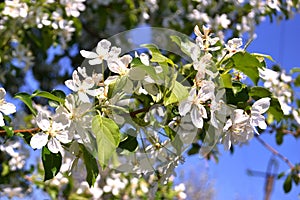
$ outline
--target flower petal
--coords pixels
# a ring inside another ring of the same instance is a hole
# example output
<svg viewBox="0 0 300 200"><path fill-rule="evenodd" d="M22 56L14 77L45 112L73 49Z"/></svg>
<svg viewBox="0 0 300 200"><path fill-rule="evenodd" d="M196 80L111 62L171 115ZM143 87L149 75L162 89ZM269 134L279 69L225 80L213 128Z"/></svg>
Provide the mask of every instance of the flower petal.
<svg viewBox="0 0 300 200"><path fill-rule="evenodd" d="M203 119L201 114L197 108L195 106L191 111L191 119L193 124L198 128L202 128L203 126Z"/></svg>
<svg viewBox="0 0 300 200"><path fill-rule="evenodd" d="M80 53L84 58L88 58L91 59L99 57L98 56L98 54L94 52L83 50L81 50Z"/></svg>
<svg viewBox="0 0 300 200"><path fill-rule="evenodd" d="M37 125L44 131L48 131L50 128L50 121L47 114L43 112L38 112L38 114L36 118Z"/></svg>
<svg viewBox="0 0 300 200"><path fill-rule="evenodd" d="M16 112L16 106L14 104L5 102L0 106L0 111L4 113L6 115L8 115Z"/></svg>
<svg viewBox="0 0 300 200"><path fill-rule="evenodd" d="M48 143L47 146L49 150L53 153L57 153L62 150L62 147L59 141L55 138L51 138Z"/></svg>
<svg viewBox="0 0 300 200"><path fill-rule="evenodd" d="M255 110L259 110L257 111L261 114L265 113L269 108L270 106L270 100L272 100L268 97L264 98L262 98L257 101L252 105L252 109Z"/></svg>
<svg viewBox="0 0 300 200"><path fill-rule="evenodd" d="M179 113L181 116L185 116L191 109L191 102L187 100L183 101L179 104L178 110L179 108Z"/></svg>
<svg viewBox="0 0 300 200"><path fill-rule="evenodd" d="M30 142L30 146L34 149L40 149L47 144L48 140L48 134L41 132L40 132L36 134L31 138Z"/></svg>
<svg viewBox="0 0 300 200"><path fill-rule="evenodd" d="M5 125L2 113L0 113L0 124L1 128L3 126L5 126Z"/></svg>

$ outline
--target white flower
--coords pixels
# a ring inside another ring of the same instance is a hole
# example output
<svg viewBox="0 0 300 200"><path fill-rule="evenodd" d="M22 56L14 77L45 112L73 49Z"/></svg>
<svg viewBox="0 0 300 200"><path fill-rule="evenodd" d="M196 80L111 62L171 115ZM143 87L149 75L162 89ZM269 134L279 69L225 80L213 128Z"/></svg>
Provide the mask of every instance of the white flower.
<svg viewBox="0 0 300 200"><path fill-rule="evenodd" d="M112 193L114 196L118 196L121 190L125 188L127 183L126 182L126 181L120 179L120 176L119 178L118 176L113 179L111 178L107 178L106 180L106 184L103 188L103 191L107 193L112 192Z"/></svg>
<svg viewBox="0 0 300 200"><path fill-rule="evenodd" d="M262 98L257 101L252 105L251 110L250 124L254 127L254 126L258 126L261 129L266 129L267 127L267 125L265 121L265 117L262 114L266 112L269 109L270 105L270 100L272 100L268 97L264 98Z"/></svg>
<svg viewBox="0 0 300 200"><path fill-rule="evenodd" d="M279 83L279 74L280 76L279 72L274 71L270 69L265 68L264 70L263 68L263 70L259 68L259 73L261 78L265 80L264 87L269 88L270 88L274 85L278 85Z"/></svg>
<svg viewBox="0 0 300 200"><path fill-rule="evenodd" d="M225 14L220 15L222 16L217 15L215 18L216 23L221 25L224 29L227 29L231 22L227 17L227 15Z"/></svg>
<svg viewBox="0 0 300 200"><path fill-rule="evenodd" d="M226 45L225 43L225 47L229 53L233 53L243 50L240 48L243 44L242 39L240 38L234 38L230 40L227 43Z"/></svg>
<svg viewBox="0 0 300 200"><path fill-rule="evenodd" d="M65 8L67 16L79 17L80 13L79 11L84 11L85 9L85 5L82 3L86 1L87 0L60 0L60 3L63 5L65 5Z"/></svg>
<svg viewBox="0 0 300 200"><path fill-rule="evenodd" d="M300 119L299 112L295 110L293 110L292 113L296 122L300 125Z"/></svg>
<svg viewBox="0 0 300 200"><path fill-rule="evenodd" d="M244 110L240 109L235 109L230 119L228 119L223 129L224 132L226 133L223 139L223 143L226 150L230 149L231 145L231 144L235 144L247 142L249 140L253 137L253 130L249 122L250 118L246 113L245 115Z"/></svg>
<svg viewBox="0 0 300 200"><path fill-rule="evenodd" d="M81 75L85 78L82 80L80 80L78 73L76 70L73 72L72 77L74 79L65 81L65 85L70 89L75 92L77 92L81 101L88 103L90 102L90 100L88 96L89 95L94 97L100 95L104 92L104 89L101 87L96 89L92 89L95 87L95 77L86 76L86 75L79 67L79 72L83 73L83 75Z"/></svg>
<svg viewBox="0 0 300 200"><path fill-rule="evenodd" d="M22 17L22 18L26 18L28 14L28 5L26 3L22 3L18 0L6 0L5 2L5 6L3 11L2 12L3 15L7 15L13 18Z"/></svg>
<svg viewBox="0 0 300 200"><path fill-rule="evenodd" d="M62 150L61 142L62 143L68 143L72 140L73 136L66 131L66 129L69 125L69 120L66 115L61 115L63 114L56 115L51 119L46 113L40 112L39 112L36 118L36 121L38 126L42 131L34 135L31 139L30 144L32 148L36 149L40 149L47 144L47 146L52 153L57 153Z"/></svg>
<svg viewBox="0 0 300 200"><path fill-rule="evenodd" d="M0 88L0 112L1 110L0 115L0 126L5 126L4 120L3 118L3 114L5 115L9 115L14 113L16 112L16 108L14 104L6 102L4 98L6 94L6 92L4 88Z"/></svg>
<svg viewBox="0 0 300 200"><path fill-rule="evenodd" d="M110 70L111 71L120 75L126 75L129 71L128 65L131 63L132 59L133 58L129 55L125 55L120 58L119 58L112 60L108 60L108 67Z"/></svg>
<svg viewBox="0 0 300 200"><path fill-rule="evenodd" d="M198 95L196 93L196 88L193 88L190 92L190 93L187 99L181 102L180 103L178 108L181 116L185 116L188 112L190 112L192 123L198 128L202 128L203 126L203 118L207 118L207 113L205 107L202 105Z"/></svg>
<svg viewBox="0 0 300 200"><path fill-rule="evenodd" d="M226 133L223 139L223 143L225 147L225 149L229 149L232 143L233 144L244 143L251 139L253 136L253 130L257 133L258 133L255 128L255 126L257 126L262 129L266 129L267 127L264 116L262 114L266 112L269 108L271 99L268 97L259 100L254 103L250 111L250 115L246 114L244 110L240 109L236 109L234 110L232 115L231 115L230 119L228 119L223 129L224 132Z"/></svg>
<svg viewBox="0 0 300 200"><path fill-rule="evenodd" d="M79 101L78 96L74 95L75 94L71 94L66 97L64 106L59 106L56 111L58 115L63 115L67 116L70 122L70 126L69 126L67 131L69 135L73 135L76 133L79 135L82 141L87 142L88 137L84 134L86 133L85 129L91 126L92 117L93 117L89 112L91 111L92 105L91 103L85 103L81 101Z"/></svg>
<svg viewBox="0 0 300 200"><path fill-rule="evenodd" d="M140 58L141 61L144 65L149 66L150 64L149 55L145 54L146 53L142 53L139 55L136 53L138 52L135 52L135 56L136 58Z"/></svg>
<svg viewBox="0 0 300 200"><path fill-rule="evenodd" d="M198 26L196 25L194 28L194 33L196 34L197 38L196 37L196 42L200 47L201 50L208 51L215 51L220 49L220 47L219 46L215 47L211 47L214 46L219 40L219 38L217 37L211 38L210 35L211 35L210 32L211 32L210 28L208 28L204 26L202 27L203 33L203 35L201 32Z"/></svg>
<svg viewBox="0 0 300 200"><path fill-rule="evenodd" d="M109 55L109 51L111 44L111 42L105 39L98 42L96 49L96 53L94 52L83 50L80 51L80 54L84 57L90 59L89 62L90 65L95 65L100 64L104 61L102 60L107 60L107 59Z"/></svg>

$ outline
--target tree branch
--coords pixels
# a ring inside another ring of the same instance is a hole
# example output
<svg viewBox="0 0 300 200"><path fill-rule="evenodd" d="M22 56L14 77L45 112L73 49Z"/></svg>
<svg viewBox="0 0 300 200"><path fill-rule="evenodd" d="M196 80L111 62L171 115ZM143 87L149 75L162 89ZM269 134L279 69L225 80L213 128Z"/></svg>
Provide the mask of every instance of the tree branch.
<svg viewBox="0 0 300 200"><path fill-rule="evenodd" d="M29 129L21 129L12 131L15 133L13 134L22 133L28 133L33 134L40 131L42 129L38 128L33 128ZM6 135L6 131L4 130L0 130L0 136L4 136Z"/></svg>
<svg viewBox="0 0 300 200"><path fill-rule="evenodd" d="M279 153L278 151L268 144L258 136L254 137L266 148L270 151L271 151L272 154L278 157L282 160L292 169L294 168L294 165L290 162L288 158Z"/></svg>

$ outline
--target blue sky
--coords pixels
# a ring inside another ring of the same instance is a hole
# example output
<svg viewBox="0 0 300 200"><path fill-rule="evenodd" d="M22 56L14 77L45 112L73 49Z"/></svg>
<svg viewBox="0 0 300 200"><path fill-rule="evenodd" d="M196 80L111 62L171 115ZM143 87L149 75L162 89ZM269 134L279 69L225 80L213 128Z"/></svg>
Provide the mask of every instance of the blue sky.
<svg viewBox="0 0 300 200"><path fill-rule="evenodd" d="M260 177L248 176L245 170L249 169L259 171L266 171L269 160L273 155L254 138L249 144L241 147L236 147L233 155L223 150L222 146L220 146L221 152L219 163L217 164L213 161L206 162L197 156L190 157L186 159L186 163L178 168L178 172L190 169L200 174L205 173L209 174L210 180L214 182L216 193L216 200L231 199L255 200L264 198L264 191L265 177ZM288 70L294 67L300 67L300 15L296 15L295 18L289 21L284 21L279 24L275 23L271 23L267 20L257 27L256 32L258 36L251 44L248 48L248 52L264 53L272 56L276 63ZM300 154L295 152L300 152L300 139L296 140L290 136L285 136L283 146L277 146L275 140L275 135L263 134L260 137L289 159L293 163L300 162ZM291 193L285 194L283 190L283 179L275 181L271 200L283 199L292 200L300 199L300 186L296 187L294 184ZM279 167L278 173L289 169L288 166L282 161L278 159ZM299 89L295 92L299 94Z"/></svg>

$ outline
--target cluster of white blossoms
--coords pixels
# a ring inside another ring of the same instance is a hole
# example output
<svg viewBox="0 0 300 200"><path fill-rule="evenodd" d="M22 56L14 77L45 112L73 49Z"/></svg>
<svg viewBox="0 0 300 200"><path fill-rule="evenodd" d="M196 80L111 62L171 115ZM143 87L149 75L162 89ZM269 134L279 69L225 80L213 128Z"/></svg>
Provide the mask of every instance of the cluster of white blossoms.
<svg viewBox="0 0 300 200"><path fill-rule="evenodd" d="M284 115L288 115L291 113L292 109L291 105L292 101L292 95L293 97L292 89L289 84L292 82L292 77L286 74L284 71L280 72L269 69L259 69L260 76L264 81L264 87L269 89L273 94L276 98L277 97L283 111Z"/></svg>
<svg viewBox="0 0 300 200"><path fill-rule="evenodd" d="M194 126L201 129L204 128L204 121L208 121L217 130L223 132L223 136L221 140L224 145L225 149L229 149L232 144L244 143L250 140L253 136L254 132L258 133L255 127L259 127L261 129L266 129L267 127L263 114L270 108L270 97L260 99L254 103L249 111L232 108L232 106L226 105L223 99L225 93L224 89L220 88L215 78L219 75L217 71L213 69L212 55L208 52L220 50L220 46L214 47L214 46L219 39L218 37L212 38L210 33L210 29L204 26L203 25L203 34L196 25L194 31L197 37L196 42L197 46L190 47L184 46L189 52L193 61L193 66L197 73L195 77L194 84L187 99L180 102L178 107L179 113L182 117L188 116ZM241 38L233 38L225 44L224 56L230 57L237 52L242 51L241 47L243 43ZM185 124L184 127L188 127Z"/></svg>
<svg viewBox="0 0 300 200"><path fill-rule="evenodd" d="M223 139L223 143L225 147L225 149L229 149L231 146L231 144L238 144L245 143L253 138L254 132L258 133L255 127L257 126L261 129L266 129L267 125L265 121L265 117L262 115L269 109L270 103L270 98L269 97L265 98L262 98L254 103L251 107L250 114L241 109L235 109L230 117L227 121L223 129L225 135Z"/></svg>

